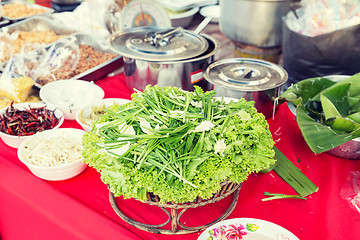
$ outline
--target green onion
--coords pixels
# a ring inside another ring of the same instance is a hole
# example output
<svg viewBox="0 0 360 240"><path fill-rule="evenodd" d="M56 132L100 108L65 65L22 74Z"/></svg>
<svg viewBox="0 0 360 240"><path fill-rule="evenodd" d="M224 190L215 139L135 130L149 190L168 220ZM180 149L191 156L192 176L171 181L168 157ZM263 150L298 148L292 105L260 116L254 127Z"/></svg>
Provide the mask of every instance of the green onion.
<svg viewBox="0 0 360 240"><path fill-rule="evenodd" d="M271 197L270 197L262 199L262 201L266 201L280 199L286 199L290 198L301 199L306 200L306 198L302 196L298 195L287 195L279 193L273 193L265 192L264 195L267 196L273 196Z"/></svg>

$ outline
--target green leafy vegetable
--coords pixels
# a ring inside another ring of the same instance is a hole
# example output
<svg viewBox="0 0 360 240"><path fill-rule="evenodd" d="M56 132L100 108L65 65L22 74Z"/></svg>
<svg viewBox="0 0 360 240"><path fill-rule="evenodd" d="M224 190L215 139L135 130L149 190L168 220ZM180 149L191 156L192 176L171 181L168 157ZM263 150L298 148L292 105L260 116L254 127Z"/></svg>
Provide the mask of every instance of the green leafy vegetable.
<svg viewBox="0 0 360 240"><path fill-rule="evenodd" d="M148 86L143 92L137 92L132 95L132 101L124 105L116 105L109 109L95 124L91 132L86 133L83 138L84 149L83 153L84 161L99 171L103 182L109 185L110 190L116 197L121 195L127 198L135 198L139 200L147 200L146 193L150 192L159 196L162 203L171 202L182 203L195 200L197 196L207 199L212 197L220 188L220 183L227 180L239 183L247 179L248 175L267 168L275 162L273 149L274 143L264 116L254 108L254 102L248 102L243 99L236 101L226 101L222 99L214 98L215 92L211 91L203 92L201 88L196 87L194 92L189 92L173 87Z"/></svg>
<svg viewBox="0 0 360 240"><path fill-rule="evenodd" d="M314 153L321 153L338 146L354 138L360 137L360 73L339 81L326 78L312 78L301 81L293 85L280 96L291 102L297 106L297 122L306 142Z"/></svg>

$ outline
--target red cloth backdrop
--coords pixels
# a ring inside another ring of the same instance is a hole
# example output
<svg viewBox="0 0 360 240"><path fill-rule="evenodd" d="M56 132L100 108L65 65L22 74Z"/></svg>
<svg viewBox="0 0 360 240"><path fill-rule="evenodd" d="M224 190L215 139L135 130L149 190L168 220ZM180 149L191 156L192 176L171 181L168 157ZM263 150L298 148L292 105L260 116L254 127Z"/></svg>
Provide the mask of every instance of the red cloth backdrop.
<svg viewBox="0 0 360 240"><path fill-rule="evenodd" d="M100 174L90 167L81 174L71 179L63 181L46 181L36 177L18 160L15 149L9 147L0 140L0 239L5 240L44 239L60 240L83 239L125 239L193 240L197 239L201 232L192 234L175 236L161 235L146 232L129 225L118 217L109 203L107 186L100 180ZM295 119L285 104L282 104L273 118L268 120L277 147L293 162L319 187L319 191L310 196L306 200L290 199L276 200L263 202L264 192L294 194L294 190L287 184L273 171L266 174L253 174L243 184L236 208L229 218L256 218L270 221L287 229L303 240L308 239L356 239L360 232L360 213L351 208L348 202L341 198L340 192L350 171L360 171L360 162L355 160L348 160L335 157L326 153L314 155L307 146L300 132ZM156 207L143 204L131 199L127 200L118 198L120 209L129 216L144 223L159 224L167 220L166 215ZM232 195L222 201L196 209L189 210L182 218L182 222L188 226L206 224L220 216L227 209L232 199ZM116 97L125 98L130 98L131 93L125 86L123 75L102 80L95 82L104 89L106 98ZM74 121L65 121L62 127L81 127Z"/></svg>

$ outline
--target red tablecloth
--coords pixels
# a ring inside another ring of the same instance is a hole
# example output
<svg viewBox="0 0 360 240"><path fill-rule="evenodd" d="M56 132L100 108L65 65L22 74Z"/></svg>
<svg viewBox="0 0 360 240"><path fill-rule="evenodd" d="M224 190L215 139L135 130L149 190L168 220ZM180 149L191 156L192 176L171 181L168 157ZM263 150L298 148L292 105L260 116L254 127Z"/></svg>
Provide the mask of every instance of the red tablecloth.
<svg viewBox="0 0 360 240"><path fill-rule="evenodd" d="M0 239L5 240L28 239L68 239L162 239L167 240L172 239L197 239L201 232L187 235L158 235L140 230L128 224L119 218L109 203L107 186L101 182L99 175L95 170L89 167L81 174L71 179L63 181L46 181L36 177L18 160L15 149L9 147L0 140ZM262 202L264 192L294 194L294 190L288 185L273 171L267 174L253 174L243 184L236 208L229 218L237 218L246 217L262 219L275 223L291 231L301 239L357 239L360 234L360 213L351 208L348 202L341 198L340 192L348 176L351 171L360 171L360 162L335 157L325 153L314 155L307 146L302 137L294 117L284 103L272 119L268 120L277 147L292 161L319 187L319 191L309 196L307 200L287 199ZM119 199L118 203L123 212L136 220L152 224L159 224L165 222L167 218L165 214L156 207L130 200ZM227 209L232 199L232 195L225 199L198 209L193 209L184 214L182 221L188 226L206 224L220 216ZM111 97L130 98L130 92L125 85L122 75L95 82L105 90L105 97ZM65 121L63 127L81 127L74 121Z"/></svg>

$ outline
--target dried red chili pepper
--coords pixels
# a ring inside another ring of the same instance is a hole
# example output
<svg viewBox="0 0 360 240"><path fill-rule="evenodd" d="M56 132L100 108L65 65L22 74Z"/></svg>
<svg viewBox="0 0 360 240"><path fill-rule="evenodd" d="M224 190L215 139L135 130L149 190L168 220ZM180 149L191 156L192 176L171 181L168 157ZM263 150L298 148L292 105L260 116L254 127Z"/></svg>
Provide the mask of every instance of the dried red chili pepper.
<svg viewBox="0 0 360 240"><path fill-rule="evenodd" d="M20 110L13 107L13 103L11 103L10 107L7 108L2 116L0 116L1 125L0 126L0 131L12 135L23 136L32 135L40 131L48 130L53 128L59 123L60 119L56 117L54 110L50 110L46 108L46 106L34 108L30 107L27 109Z"/></svg>

